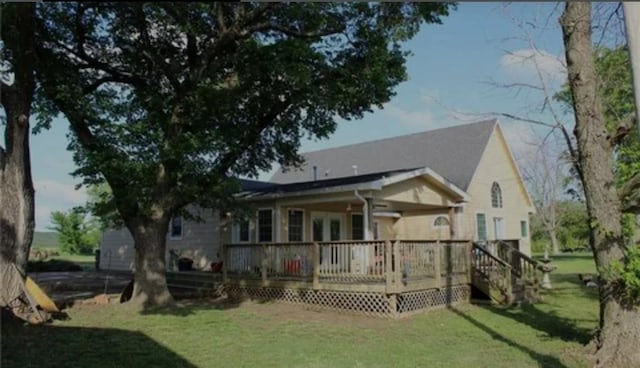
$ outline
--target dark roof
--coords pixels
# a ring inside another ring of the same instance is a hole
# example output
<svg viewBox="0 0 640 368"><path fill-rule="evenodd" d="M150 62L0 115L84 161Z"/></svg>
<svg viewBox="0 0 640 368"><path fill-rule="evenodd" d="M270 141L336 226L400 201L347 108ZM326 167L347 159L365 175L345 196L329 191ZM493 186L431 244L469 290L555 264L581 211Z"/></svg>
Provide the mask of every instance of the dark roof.
<svg viewBox="0 0 640 368"><path fill-rule="evenodd" d="M353 177L354 170L353 166L357 165L357 172L361 175L422 167L428 167L463 190L467 189L494 127L497 123L496 118L479 122L373 141L310 152L303 154L305 162L300 169L293 169L283 172L281 167L269 180L274 183L292 183L307 182L313 179L313 166L317 167L317 175L318 179Z"/></svg>
<svg viewBox="0 0 640 368"><path fill-rule="evenodd" d="M283 184L281 184L240 179L243 191L265 194L270 193L286 193L325 188L347 185L366 183L393 176L402 173L417 169L416 168L404 169L354 176L330 179Z"/></svg>

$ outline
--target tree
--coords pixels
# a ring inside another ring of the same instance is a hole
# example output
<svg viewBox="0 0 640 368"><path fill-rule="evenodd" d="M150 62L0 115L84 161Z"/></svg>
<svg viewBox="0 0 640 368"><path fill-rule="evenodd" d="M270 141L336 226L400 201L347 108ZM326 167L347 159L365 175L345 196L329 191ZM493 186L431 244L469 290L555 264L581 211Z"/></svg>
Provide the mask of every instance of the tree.
<svg viewBox="0 0 640 368"><path fill-rule="evenodd" d="M24 274L32 241L35 224L34 215L34 191L31 172L29 144L31 108L35 85L34 71L35 57L34 40L35 18L35 5L26 3L20 4L3 4L0 13L2 47L1 52L3 74L0 83L0 102L4 111L4 146L0 145L0 269L2 277L2 287L0 287L0 306L15 299L21 291L19 279L10 276L13 264Z"/></svg>
<svg viewBox="0 0 640 368"><path fill-rule="evenodd" d="M625 265L632 261L627 256L622 231L622 200L631 192L636 190L640 179L640 173L636 173L632 178L623 185L621 192L617 189L613 158L617 136L608 133L602 101L598 90L599 86L591 41L591 3L567 2L560 20L563 34L568 71L568 76L576 122L575 131L578 148L578 156L589 219L590 235L590 244L595 257L596 264L602 276L614 265ZM640 311L637 300L626 299L624 289L630 285L621 284L619 279L603 277L599 285L600 309L600 327L594 343L596 349L597 367L625 367L640 366L640 351L636 348L640 342ZM628 125L620 125L621 129L628 129Z"/></svg>
<svg viewBox="0 0 640 368"><path fill-rule="evenodd" d="M561 158L565 154L555 149L557 145L550 141L541 141L536 144L537 149L526 157L520 163L524 179L527 184L536 209L535 217L543 227L551 244L552 254L557 255L560 251L558 240L558 232L560 228L560 203L568 176L567 161ZM548 249L545 245L545 254Z"/></svg>
<svg viewBox="0 0 640 368"><path fill-rule="evenodd" d="M56 211L51 214L51 221L53 225L49 228L57 233L59 243L62 251L68 254L91 254L98 244L101 236L99 224L95 219L87 218L83 209L79 208L75 208L66 212Z"/></svg>
<svg viewBox="0 0 640 368"><path fill-rule="evenodd" d="M422 23L439 23L452 5L441 3L248 3L50 3L40 5L39 54L38 76L46 96L40 110L50 117L61 111L69 121L73 135L70 147L80 168L76 172L87 186L107 181L113 192L111 203L134 238L136 252L133 302L144 305L159 305L172 303L165 280L165 236L170 218L190 203L221 208L238 188L236 176L256 177L259 171L269 169L274 162L294 164L301 160L297 153L302 136L325 138L335 130L336 118L355 119L390 100L395 86L405 79L405 56L400 44L414 35Z"/></svg>

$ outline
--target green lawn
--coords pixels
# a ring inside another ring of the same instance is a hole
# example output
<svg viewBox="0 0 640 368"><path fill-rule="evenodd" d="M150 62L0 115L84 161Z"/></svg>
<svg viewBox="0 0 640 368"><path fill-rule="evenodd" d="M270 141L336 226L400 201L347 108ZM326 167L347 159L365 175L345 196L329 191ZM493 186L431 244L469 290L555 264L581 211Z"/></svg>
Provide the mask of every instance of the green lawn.
<svg viewBox="0 0 640 368"><path fill-rule="evenodd" d="M586 367L581 357L581 346L589 340L598 318L596 292L582 287L575 273L593 271L593 263L588 255L573 254L559 257L556 263L558 269L553 278L555 289L545 295L545 302L506 309L494 307L469 305L431 311L408 319L391 321L304 310L301 306L267 303L251 303L225 308L201 301L190 305L146 314L133 313L125 306L82 306L69 309L69 319L46 326L25 326L3 323L2 367L308 367Z"/></svg>

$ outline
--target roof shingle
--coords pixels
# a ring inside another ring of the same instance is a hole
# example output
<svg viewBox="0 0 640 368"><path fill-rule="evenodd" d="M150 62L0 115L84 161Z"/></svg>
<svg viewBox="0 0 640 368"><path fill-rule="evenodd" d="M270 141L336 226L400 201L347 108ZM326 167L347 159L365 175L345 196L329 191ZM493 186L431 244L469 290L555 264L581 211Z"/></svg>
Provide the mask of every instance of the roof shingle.
<svg viewBox="0 0 640 368"><path fill-rule="evenodd" d="M269 180L275 183L286 183L307 182L313 180L313 166L317 167L317 180L324 180L354 176L353 165L357 166L358 175L363 175L388 171L426 167L430 168L463 190L467 190L478 163L496 124L496 118L479 122L439 129L413 134L310 152L302 154L305 161L300 169L294 169L283 172L282 167Z"/></svg>

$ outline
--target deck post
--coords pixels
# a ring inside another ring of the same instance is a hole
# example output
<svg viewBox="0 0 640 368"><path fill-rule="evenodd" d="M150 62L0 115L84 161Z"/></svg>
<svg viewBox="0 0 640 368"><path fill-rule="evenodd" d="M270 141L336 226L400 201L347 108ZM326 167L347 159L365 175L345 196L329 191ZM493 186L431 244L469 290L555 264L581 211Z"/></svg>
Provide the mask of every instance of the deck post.
<svg viewBox="0 0 640 368"><path fill-rule="evenodd" d="M385 240L385 267L386 289L386 293L389 294L395 291L393 281L393 276L392 249L390 240Z"/></svg>
<svg viewBox="0 0 640 368"><path fill-rule="evenodd" d="M261 270L261 274L262 286L265 287L267 286L268 270L267 245L263 243L262 248Z"/></svg>
<svg viewBox="0 0 640 368"><path fill-rule="evenodd" d="M467 244L467 253L466 251L467 260L466 264L467 270L467 283L470 284L472 283L472 275L473 249L473 243L474 242L470 241Z"/></svg>
<svg viewBox="0 0 640 368"><path fill-rule="evenodd" d="M397 298L397 294L390 294L389 296L388 294L389 302L390 314L393 319L394 317L394 319L398 317Z"/></svg>
<svg viewBox="0 0 640 368"><path fill-rule="evenodd" d="M397 292L400 290L401 284L400 282L402 278L401 262L400 245L400 241L396 240L393 245L393 251L394 273L394 282L395 284L394 291Z"/></svg>
<svg viewBox="0 0 640 368"><path fill-rule="evenodd" d="M318 290L320 287L319 276L320 272L319 268L320 264L320 247L318 243L319 242L313 242L313 269L312 267L313 273L313 284L312 286L314 290Z"/></svg>
<svg viewBox="0 0 640 368"><path fill-rule="evenodd" d="M222 248L222 258L223 262L222 269L222 277L223 283L227 283L228 281L227 269L229 266L229 261L227 256L228 252L227 245L223 243Z"/></svg>
<svg viewBox="0 0 640 368"><path fill-rule="evenodd" d="M434 271L435 275L434 275L436 283L436 286L439 290L442 286L441 273L441 244L439 240L437 240L437 241L434 248Z"/></svg>

